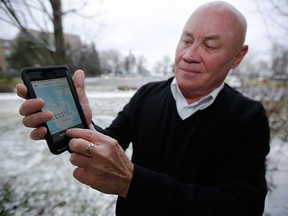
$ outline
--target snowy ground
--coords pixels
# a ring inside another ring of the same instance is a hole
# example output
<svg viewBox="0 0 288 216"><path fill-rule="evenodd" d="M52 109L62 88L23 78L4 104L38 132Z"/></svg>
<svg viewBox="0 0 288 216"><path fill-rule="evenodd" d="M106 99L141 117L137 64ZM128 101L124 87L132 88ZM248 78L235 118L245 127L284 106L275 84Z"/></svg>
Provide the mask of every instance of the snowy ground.
<svg viewBox="0 0 288 216"><path fill-rule="evenodd" d="M78 182L72 176L73 167L69 161L70 153L65 153L58 156L52 155L49 151L45 142L40 140L36 142L29 139L30 129L25 128L21 123L22 117L18 114L18 110L22 101L16 95L12 94L0 94L0 156L1 160L0 165L0 216L4 212L13 215L114 215L114 206L116 197L101 194ZM106 127L115 116L117 112L123 107L134 93L133 91L123 92L109 89L102 93L98 89L89 92L90 103L93 108L94 121L101 126Z"/></svg>
<svg viewBox="0 0 288 216"><path fill-rule="evenodd" d="M55 156L50 153L44 141L40 141L36 142L29 139L30 129L24 128L21 123L22 117L17 113L22 100L12 93L0 94L0 177L0 214L15 215L79 215L94 215L107 216L114 215L114 211L116 196L104 195L76 181L72 176L73 167L69 161L69 153L65 153L59 156ZM288 215L288 152L287 143L282 145L281 140L273 139L271 146L272 146L269 158L267 178L271 189L267 197L265 215L281 216ZM87 90L91 105L93 108L93 118L95 122L101 126L106 127L120 110L128 101L135 91L129 91L123 92L119 91L113 86L106 87L100 84L92 85L92 83L97 83L97 80L88 81ZM136 85L141 85L143 82L137 82ZM125 82L121 84L130 85Z"/></svg>
<svg viewBox="0 0 288 216"><path fill-rule="evenodd" d="M267 197L266 201L265 216L288 216L288 143L284 143L280 140L276 138L276 139L272 140L270 153L268 157L268 162L267 167L268 171L266 176L268 184L270 190Z"/></svg>

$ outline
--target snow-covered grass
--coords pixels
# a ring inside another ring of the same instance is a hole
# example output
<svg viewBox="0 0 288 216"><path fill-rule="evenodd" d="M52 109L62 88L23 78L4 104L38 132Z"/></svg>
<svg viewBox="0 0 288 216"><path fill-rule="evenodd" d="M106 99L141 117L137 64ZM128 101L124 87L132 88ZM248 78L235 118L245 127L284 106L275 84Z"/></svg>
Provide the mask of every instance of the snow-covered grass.
<svg viewBox="0 0 288 216"><path fill-rule="evenodd" d="M22 124L22 117L19 115L18 110L23 100L19 98L13 93L0 94L0 156L1 160L0 165L0 215L66 215L114 215L116 196L105 195L94 190L87 186L80 183L73 178L72 173L74 168L69 161L70 153L64 153L58 156L52 155L49 151L45 141L32 141L29 137L30 129L25 128ZM111 90L103 92L96 89L90 88L88 93L93 111L93 118L100 126L105 127L109 125L111 121L127 102L135 92L131 91L127 92L121 92L117 90Z"/></svg>

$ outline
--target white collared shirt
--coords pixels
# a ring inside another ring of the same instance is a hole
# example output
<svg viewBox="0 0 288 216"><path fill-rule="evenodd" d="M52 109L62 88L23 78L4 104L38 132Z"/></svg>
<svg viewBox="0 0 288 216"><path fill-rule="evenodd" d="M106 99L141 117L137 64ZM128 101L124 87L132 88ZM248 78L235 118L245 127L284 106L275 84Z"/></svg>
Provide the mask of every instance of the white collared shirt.
<svg viewBox="0 0 288 216"><path fill-rule="evenodd" d="M174 78L170 86L172 94L176 102L176 105L178 113L182 120L184 120L199 110L202 110L206 108L212 104L221 90L222 90L224 86L224 81L222 84L207 95L199 100L191 104L189 104L183 95L178 85L176 78Z"/></svg>

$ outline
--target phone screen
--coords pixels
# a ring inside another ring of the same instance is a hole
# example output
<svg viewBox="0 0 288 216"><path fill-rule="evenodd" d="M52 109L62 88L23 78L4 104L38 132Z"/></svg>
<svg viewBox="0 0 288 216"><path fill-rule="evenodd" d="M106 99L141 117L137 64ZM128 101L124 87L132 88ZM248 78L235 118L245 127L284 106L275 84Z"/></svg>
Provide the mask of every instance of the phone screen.
<svg viewBox="0 0 288 216"><path fill-rule="evenodd" d="M33 87L36 95L38 98L42 98L45 102L45 106L43 107L42 111L51 111L53 114L53 119L47 122L47 124L49 131L52 136L52 139L54 143L61 141L65 136L65 132L68 128L77 127L84 128L72 94L66 77L59 77L61 78L56 78L44 80L31 81Z"/></svg>

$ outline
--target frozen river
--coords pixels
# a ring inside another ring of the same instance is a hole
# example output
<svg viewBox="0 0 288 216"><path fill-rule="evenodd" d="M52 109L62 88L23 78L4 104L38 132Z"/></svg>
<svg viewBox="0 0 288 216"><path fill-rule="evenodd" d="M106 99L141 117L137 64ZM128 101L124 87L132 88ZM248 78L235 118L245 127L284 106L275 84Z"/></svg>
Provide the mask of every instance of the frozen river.
<svg viewBox="0 0 288 216"><path fill-rule="evenodd" d="M13 93L0 94L0 176L0 214L15 215L58 215L96 215L107 216L114 215L115 196L104 195L93 190L88 187L77 182L72 175L73 167L69 161L69 153L65 153L60 156L55 156L50 153L44 141L33 141L29 139L30 129L24 128L21 123L22 118L18 113L19 107L23 100L19 98ZM267 177L271 190L267 197L265 215L278 216L288 215L288 156L287 143L282 145L280 140L274 139L271 144L271 152L269 157L268 166L269 170ZM135 92L133 91L119 91L115 88L106 88L100 87L96 88L89 84L87 89L93 111L93 120L103 127L108 126L111 121L127 102Z"/></svg>

